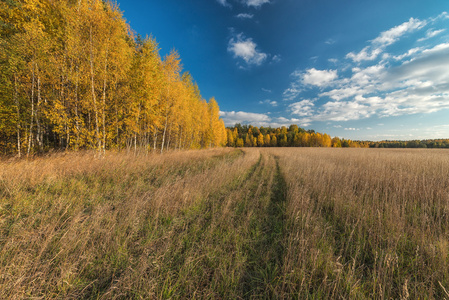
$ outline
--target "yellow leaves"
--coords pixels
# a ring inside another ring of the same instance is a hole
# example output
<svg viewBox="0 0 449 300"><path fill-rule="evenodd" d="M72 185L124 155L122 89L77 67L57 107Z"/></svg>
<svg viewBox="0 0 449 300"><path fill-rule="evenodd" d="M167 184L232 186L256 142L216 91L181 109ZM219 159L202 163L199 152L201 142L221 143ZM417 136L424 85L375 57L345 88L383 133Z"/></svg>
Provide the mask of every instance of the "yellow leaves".
<svg viewBox="0 0 449 300"><path fill-rule="evenodd" d="M7 24L2 32L1 55L6 57L8 72L4 74L9 88L2 88L0 103L9 103L18 120L8 125L0 119L0 133L23 148L20 143L25 140L31 148L39 144L40 149L58 146L64 148L95 148L102 151L108 148L140 147L144 149L164 147L174 149L194 148L225 145L227 138L223 121L219 119L219 108L215 100L204 101L196 84L188 73L181 74L182 67L179 54L174 50L161 61L157 42L152 37L137 41L117 6L113 3L100 0L55 1L41 0L22 0L15 2L0 2L0 21ZM20 103L20 107L14 108L11 103ZM49 143L41 148L42 141Z"/></svg>

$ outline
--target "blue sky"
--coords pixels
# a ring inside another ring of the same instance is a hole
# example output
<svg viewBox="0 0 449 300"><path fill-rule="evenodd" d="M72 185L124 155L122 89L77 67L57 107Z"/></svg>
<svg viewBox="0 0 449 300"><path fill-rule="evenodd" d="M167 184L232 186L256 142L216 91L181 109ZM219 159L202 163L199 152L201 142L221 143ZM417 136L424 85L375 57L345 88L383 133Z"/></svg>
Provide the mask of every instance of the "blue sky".
<svg viewBox="0 0 449 300"><path fill-rule="evenodd" d="M276 127L284 125L297 124L301 127L327 133L333 136L363 140L449 138L449 12L448 0L419 1L415 0L353 0L158 0L134 1L119 1L119 5L132 29L143 36L152 35L159 43L162 56L174 48L179 51L185 71L189 71L197 82L204 98L215 97L219 104L222 118L228 126L237 123Z"/></svg>

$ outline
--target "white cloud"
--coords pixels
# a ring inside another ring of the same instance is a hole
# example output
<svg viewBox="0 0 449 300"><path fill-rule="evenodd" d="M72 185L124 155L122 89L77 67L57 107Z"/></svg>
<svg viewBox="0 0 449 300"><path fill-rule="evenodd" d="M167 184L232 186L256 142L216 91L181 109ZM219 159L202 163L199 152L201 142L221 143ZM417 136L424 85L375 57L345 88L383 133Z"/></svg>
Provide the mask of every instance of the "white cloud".
<svg viewBox="0 0 449 300"><path fill-rule="evenodd" d="M241 58L249 65L261 65L267 58L267 54L264 53L257 50L257 46L251 38L247 38L241 33L233 37L229 40L228 47L228 51L232 53L235 58Z"/></svg>
<svg viewBox="0 0 449 300"><path fill-rule="evenodd" d="M392 58L398 60L409 57L409 61L403 61L399 66L391 66L383 63L363 68L353 67L351 77L341 79L336 81L338 88L325 91L319 94L319 97L328 97L332 99L317 109L314 115L309 117L314 121L343 121L356 120L376 115L380 117L395 116L408 114L427 113L435 112L444 109L449 109L449 60L449 43L442 43L429 49L411 49L404 54Z"/></svg>
<svg viewBox="0 0 449 300"><path fill-rule="evenodd" d="M301 100L303 101L293 103L289 105L292 114L297 115L301 117L311 116L312 115L314 111L313 106L314 108L314 103L310 100Z"/></svg>
<svg viewBox="0 0 449 300"><path fill-rule="evenodd" d="M235 16L238 18L243 19L251 19L255 16L252 14L245 13L241 13Z"/></svg>
<svg viewBox="0 0 449 300"><path fill-rule="evenodd" d="M302 90L297 82L292 82L290 85L290 87L286 89L283 93L283 100L286 101L293 101L302 91Z"/></svg>
<svg viewBox="0 0 449 300"><path fill-rule="evenodd" d="M335 89L319 94L320 98L326 96L338 101L344 99L349 98L358 94L360 90L360 88L359 87L349 86L344 86L344 87L336 89Z"/></svg>
<svg viewBox="0 0 449 300"><path fill-rule="evenodd" d="M273 101L269 99L263 101L259 101L259 105L260 104L270 105L274 107L278 106L278 105L277 101Z"/></svg>
<svg viewBox="0 0 449 300"><path fill-rule="evenodd" d="M307 118L297 119L298 118L293 118L289 119L284 117L279 117L281 118L276 118L276 121L271 123L270 126L273 127L280 127L285 126L287 127L293 124L295 124L301 127L305 127L309 126L311 121Z"/></svg>
<svg viewBox="0 0 449 300"><path fill-rule="evenodd" d="M436 30L431 29L429 30L428 30L425 37L418 39L418 42L421 42L427 40L436 36L445 31L446 31L446 29L442 29Z"/></svg>
<svg viewBox="0 0 449 300"><path fill-rule="evenodd" d="M288 101L294 101L297 97L303 90L302 86L312 85L313 86L324 87L329 85L338 77L337 70L317 70L314 68L302 72L298 70L292 73L291 75L294 79L294 81L290 83L290 87L283 91L283 100Z"/></svg>
<svg viewBox="0 0 449 300"><path fill-rule="evenodd" d="M446 12L442 12L441 14L434 18L430 18L430 21L433 23L437 21L442 20L449 19L449 14Z"/></svg>
<svg viewBox="0 0 449 300"><path fill-rule="evenodd" d="M318 70L314 68L310 69L308 69L305 74L303 74L302 78L302 82L307 85L312 85L320 87L323 87L328 85L338 77L337 72L337 70Z"/></svg>
<svg viewBox="0 0 449 300"><path fill-rule="evenodd" d="M301 120L294 118L289 119L284 117L272 118L268 116L269 113L264 114L254 113L239 111L240 112L230 111L231 112L220 111L220 115L224 122L226 126L233 126L238 123L243 124L250 124L254 126L261 127L259 126L269 127L267 126L275 127L290 126L288 125L296 124L303 127L309 125L310 123L306 118Z"/></svg>
<svg viewBox="0 0 449 300"><path fill-rule="evenodd" d="M242 0L242 2L248 6L259 7L266 3L270 3L270 0Z"/></svg>
<svg viewBox="0 0 449 300"><path fill-rule="evenodd" d="M266 114L253 113L249 112L237 111L239 112L232 111L228 112L222 111L220 111L220 115L224 122L226 126L232 126L237 123L246 124L251 124L255 126L262 126L259 124L267 124L271 122L271 118Z"/></svg>
<svg viewBox="0 0 449 300"><path fill-rule="evenodd" d="M270 0L240 0L240 2L249 7L252 7L250 6L257 8L261 7L263 4L270 3ZM222 5L222 6L231 7L231 5L226 1L228 0L218 0L216 1Z"/></svg>
<svg viewBox="0 0 449 300"><path fill-rule="evenodd" d="M405 53L401 55L395 56L392 57L396 60L402 60L407 57L409 57L413 55L422 51L422 48L416 47L418 48L413 48L409 50Z"/></svg>
<svg viewBox="0 0 449 300"><path fill-rule="evenodd" d="M343 121L356 120L369 117L369 116L373 115L374 112L370 110L369 106L361 104L356 101L338 102L340 101L331 101L324 104L320 109L316 115L312 116L312 119L318 121Z"/></svg>
<svg viewBox="0 0 449 300"><path fill-rule="evenodd" d="M386 47L394 43L406 34L422 28L427 24L427 21L422 21L418 19L410 18L409 21L403 23L386 31L382 32L379 36L372 40L369 46L364 47L361 51L357 53L351 52L346 55L346 58L352 59L355 62L370 61L374 60L384 51Z"/></svg>
<svg viewBox="0 0 449 300"><path fill-rule="evenodd" d="M376 48L372 49L372 47L367 46L358 53L355 53L351 52L346 55L346 58L351 58L354 62L369 61L376 59L382 52L383 50L380 48Z"/></svg>
<svg viewBox="0 0 449 300"><path fill-rule="evenodd" d="M272 93L272 90L263 88L261 90L268 93Z"/></svg>
<svg viewBox="0 0 449 300"><path fill-rule="evenodd" d="M375 45L386 46L390 45L394 43L402 36L407 33L423 27L427 24L427 21L422 21L418 19L410 18L409 21L405 22L382 33L375 39L371 42Z"/></svg>
<svg viewBox="0 0 449 300"><path fill-rule="evenodd" d="M350 80L351 84L359 87L363 87L365 90L381 80L384 75L385 66L383 64L374 65L363 69L357 68L352 68L353 75Z"/></svg>

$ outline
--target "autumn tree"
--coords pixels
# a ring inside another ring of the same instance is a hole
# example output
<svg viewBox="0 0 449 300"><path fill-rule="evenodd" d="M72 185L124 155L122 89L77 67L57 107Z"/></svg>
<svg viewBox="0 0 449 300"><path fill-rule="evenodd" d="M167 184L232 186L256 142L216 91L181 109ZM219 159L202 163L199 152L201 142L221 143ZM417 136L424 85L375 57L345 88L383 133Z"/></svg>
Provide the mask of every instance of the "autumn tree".
<svg viewBox="0 0 449 300"><path fill-rule="evenodd" d="M103 154L107 149L140 148L159 150L194 148L226 145L226 132L223 122L219 117L219 109L216 100L207 102L202 98L198 87L188 73L181 74L181 61L177 52L173 51L161 61L156 39L135 37L115 3L101 0L79 0L75 1L55 0L10 0L0 2L0 66L2 70L0 78L0 148L3 153L31 154L55 148L64 149L94 149Z"/></svg>

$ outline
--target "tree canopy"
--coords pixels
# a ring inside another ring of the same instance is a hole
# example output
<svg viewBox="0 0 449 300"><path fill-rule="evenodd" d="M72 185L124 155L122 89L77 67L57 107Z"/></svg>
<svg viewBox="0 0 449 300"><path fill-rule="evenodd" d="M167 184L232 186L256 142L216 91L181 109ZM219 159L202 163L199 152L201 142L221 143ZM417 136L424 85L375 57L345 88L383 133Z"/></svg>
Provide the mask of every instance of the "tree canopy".
<svg viewBox="0 0 449 300"><path fill-rule="evenodd" d="M143 38L136 36L125 21L116 3L99 0L9 0L0 2L0 151L5 154L16 152L19 156L56 149L95 149L102 153L107 149L132 149L143 148L162 152L168 149L186 149L222 146L226 144L225 126L218 116L219 109L214 98L208 102L203 99L197 85L190 74L182 71L181 59L175 50L161 59L157 41L152 37Z"/></svg>

